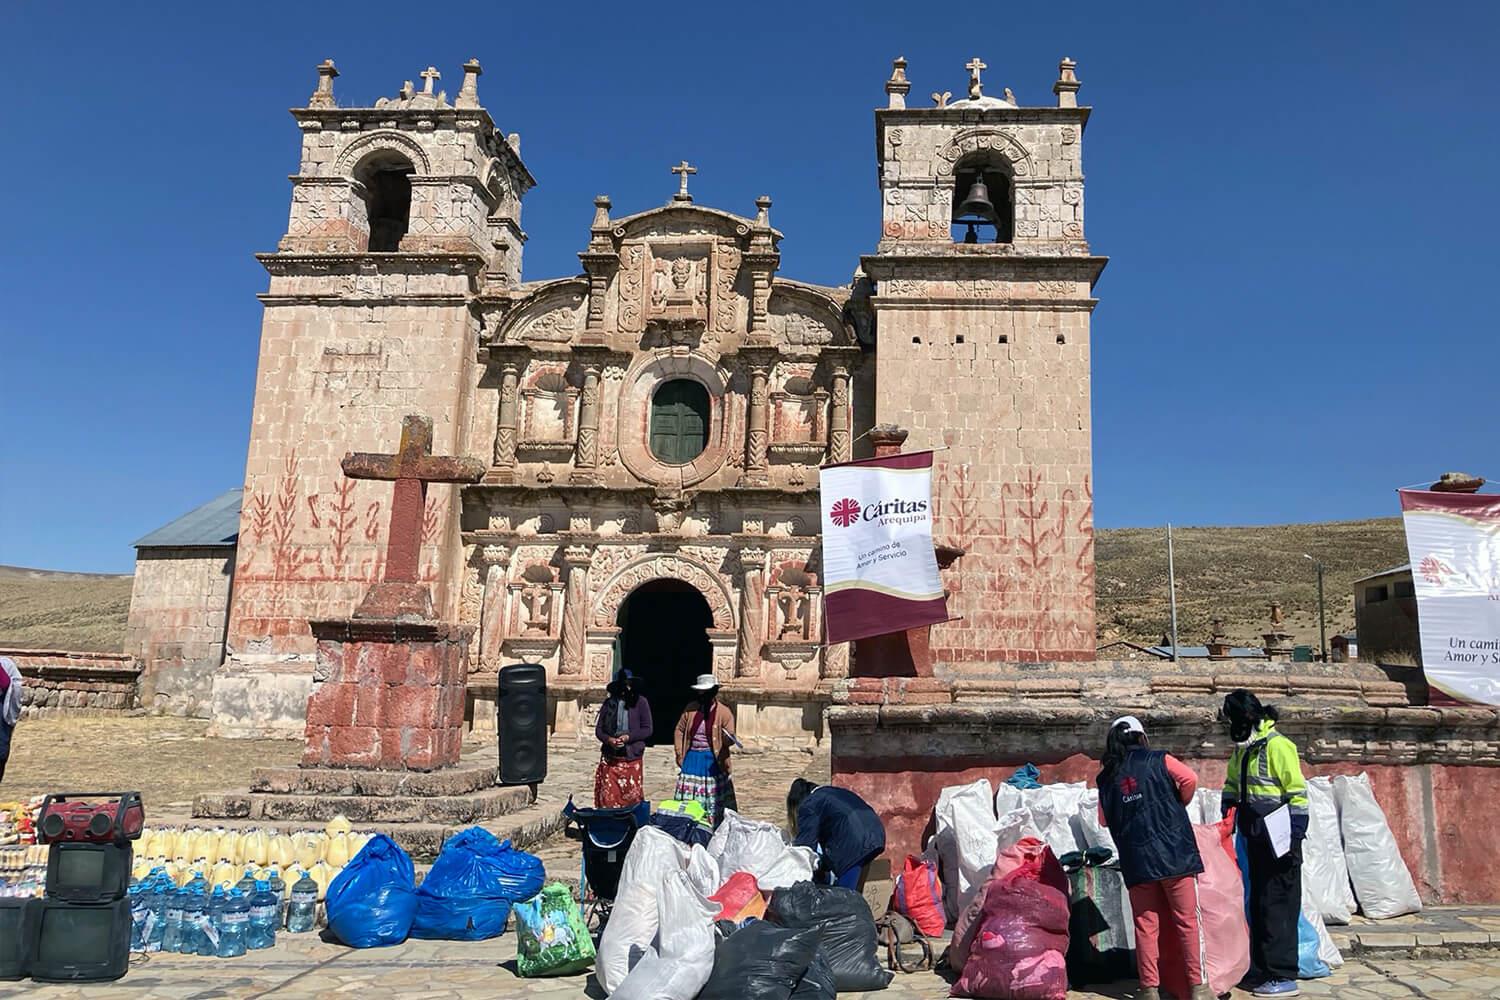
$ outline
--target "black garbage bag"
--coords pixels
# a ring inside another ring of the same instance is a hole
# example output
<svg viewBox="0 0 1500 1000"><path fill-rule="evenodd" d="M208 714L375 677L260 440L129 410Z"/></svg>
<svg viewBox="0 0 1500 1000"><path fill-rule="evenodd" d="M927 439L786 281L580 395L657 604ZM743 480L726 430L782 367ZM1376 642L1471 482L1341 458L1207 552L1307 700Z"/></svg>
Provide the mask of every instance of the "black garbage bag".
<svg viewBox="0 0 1500 1000"><path fill-rule="evenodd" d="M815 958L818 942L818 931L813 928L795 930L757 920L720 941L715 950L713 973L696 1000L789 1000Z"/></svg>
<svg viewBox="0 0 1500 1000"><path fill-rule="evenodd" d="M882 968L876 956L877 943L874 919L868 905L860 893L846 888L802 882L774 892L767 909L767 919L788 928L819 928L819 947L832 971L838 992L858 992L879 990L887 988L894 974Z"/></svg>
<svg viewBox="0 0 1500 1000"><path fill-rule="evenodd" d="M813 961L804 974L801 981L791 995L790 1000L836 1000L837 988L834 976L821 949L815 952Z"/></svg>

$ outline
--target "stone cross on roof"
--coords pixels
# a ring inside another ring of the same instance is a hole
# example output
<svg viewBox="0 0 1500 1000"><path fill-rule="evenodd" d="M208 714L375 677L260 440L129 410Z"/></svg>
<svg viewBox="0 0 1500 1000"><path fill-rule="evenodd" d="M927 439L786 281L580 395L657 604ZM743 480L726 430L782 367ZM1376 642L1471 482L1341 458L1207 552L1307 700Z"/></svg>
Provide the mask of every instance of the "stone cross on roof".
<svg viewBox="0 0 1500 1000"><path fill-rule="evenodd" d="M424 80L423 94L432 94L434 81L440 78L441 74L434 66L429 65L426 69L419 74Z"/></svg>
<svg viewBox="0 0 1500 1000"><path fill-rule="evenodd" d="M673 197L673 201L682 202L691 202L692 198L688 191L688 182L689 176L698 173L697 168L690 166L687 160L682 160L679 164L670 168L672 173L680 175L680 186L678 191Z"/></svg>
<svg viewBox="0 0 1500 1000"><path fill-rule="evenodd" d="M349 479L394 481L384 579L373 586L355 613L356 617L394 618L406 613L431 618L431 595L426 585L419 582L419 566L427 483L476 483L482 478L486 466L475 458L432 455L432 419L415 414L404 418L399 448L395 454L348 453L341 462L342 471Z"/></svg>
<svg viewBox="0 0 1500 1000"><path fill-rule="evenodd" d="M982 88L980 71L989 67L976 56L971 59L965 66L970 72L969 89L969 96L972 100L982 96Z"/></svg>

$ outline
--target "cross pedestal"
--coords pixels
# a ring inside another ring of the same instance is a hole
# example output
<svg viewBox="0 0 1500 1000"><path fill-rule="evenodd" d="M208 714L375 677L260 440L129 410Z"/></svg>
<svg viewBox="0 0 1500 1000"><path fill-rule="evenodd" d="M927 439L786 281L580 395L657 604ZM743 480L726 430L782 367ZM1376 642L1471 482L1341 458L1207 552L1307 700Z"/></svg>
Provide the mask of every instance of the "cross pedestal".
<svg viewBox="0 0 1500 1000"><path fill-rule="evenodd" d="M461 748L471 627L433 620L431 591L419 574L426 487L431 482L477 483L486 469L478 459L431 455L432 427L430 419L413 415L404 419L399 449L393 454L356 453L345 456L341 467L348 478L394 482L384 579L372 585L351 618L309 622L318 646L313 691L308 703L305 748L301 766L426 771L457 764Z"/></svg>

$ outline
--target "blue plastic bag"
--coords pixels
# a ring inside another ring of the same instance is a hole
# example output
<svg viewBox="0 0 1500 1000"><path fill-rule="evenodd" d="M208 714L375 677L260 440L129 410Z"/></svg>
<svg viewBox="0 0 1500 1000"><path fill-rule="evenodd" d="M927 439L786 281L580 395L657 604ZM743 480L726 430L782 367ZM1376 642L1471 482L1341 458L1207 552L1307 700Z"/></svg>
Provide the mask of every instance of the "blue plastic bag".
<svg viewBox="0 0 1500 1000"><path fill-rule="evenodd" d="M1319 940L1316 930L1306 918L1299 913L1298 922L1298 979L1322 978L1331 975L1331 970L1319 957ZM1250 919L1249 868L1247 850L1243 834L1236 833L1236 851L1243 884L1245 888L1245 906L1247 923Z"/></svg>
<svg viewBox="0 0 1500 1000"><path fill-rule="evenodd" d="M512 904L535 896L541 889L546 875L541 860L532 855L512 848L509 840L502 842L481 827L470 827L454 835L445 844L417 893L416 911L411 930L412 937L429 939L478 940L496 937L503 932Z"/></svg>
<svg viewBox="0 0 1500 1000"><path fill-rule="evenodd" d="M1010 778L1006 779L1005 784L1018 789L1027 790L1041 788L1039 769L1033 763L1027 763L1015 771Z"/></svg>
<svg viewBox="0 0 1500 1000"><path fill-rule="evenodd" d="M416 904L414 866L409 856L388 836L376 834L330 884L325 898L329 930L343 943L358 949L399 944L409 936Z"/></svg>

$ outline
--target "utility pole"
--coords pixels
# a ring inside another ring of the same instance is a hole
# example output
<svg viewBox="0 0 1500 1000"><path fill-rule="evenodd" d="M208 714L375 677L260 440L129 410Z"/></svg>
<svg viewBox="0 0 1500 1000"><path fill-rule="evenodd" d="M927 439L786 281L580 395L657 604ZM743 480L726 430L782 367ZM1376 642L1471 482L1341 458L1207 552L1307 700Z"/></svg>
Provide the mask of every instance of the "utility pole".
<svg viewBox="0 0 1500 1000"><path fill-rule="evenodd" d="M1324 588L1324 578L1325 568L1323 563L1304 552L1303 557L1315 563L1317 578L1320 640L1320 657L1322 662L1328 662L1328 652L1326 636L1326 622Z"/></svg>
<svg viewBox="0 0 1500 1000"><path fill-rule="evenodd" d="M1175 571L1173 553L1172 530L1169 522L1167 528L1170 615L1171 637L1171 659L1174 663L1178 662L1178 643L1177 614L1175 594Z"/></svg>

